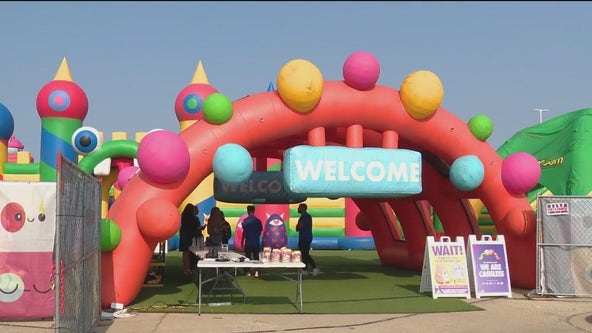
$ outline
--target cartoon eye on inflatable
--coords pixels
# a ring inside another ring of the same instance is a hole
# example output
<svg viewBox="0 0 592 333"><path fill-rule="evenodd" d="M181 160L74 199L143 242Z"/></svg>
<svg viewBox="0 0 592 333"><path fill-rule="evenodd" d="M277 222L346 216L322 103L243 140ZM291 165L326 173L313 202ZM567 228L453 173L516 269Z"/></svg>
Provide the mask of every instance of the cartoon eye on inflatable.
<svg viewBox="0 0 592 333"><path fill-rule="evenodd" d="M268 222L268 223L272 225L273 226L280 226L285 223L284 222L278 219L274 219Z"/></svg>
<svg viewBox="0 0 592 333"><path fill-rule="evenodd" d="M43 222L46 220L45 209L45 204L43 200L40 202L39 213L37 219L39 222Z"/></svg>
<svg viewBox="0 0 592 333"><path fill-rule="evenodd" d="M72 145L75 150L79 153L85 155L92 153L99 149L102 144L102 139L100 135L99 131L92 127L82 127L76 130L72 136Z"/></svg>

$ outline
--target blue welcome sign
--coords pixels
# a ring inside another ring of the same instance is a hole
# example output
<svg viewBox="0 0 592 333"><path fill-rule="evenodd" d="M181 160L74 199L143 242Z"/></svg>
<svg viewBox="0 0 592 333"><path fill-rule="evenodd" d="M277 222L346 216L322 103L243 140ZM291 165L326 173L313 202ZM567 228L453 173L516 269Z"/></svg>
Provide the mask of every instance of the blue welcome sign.
<svg viewBox="0 0 592 333"><path fill-rule="evenodd" d="M230 203L257 203L280 204L298 203L306 200L306 196L289 192L285 189L283 176L281 171L254 171L249 179L237 185L232 185L224 184L214 177L214 198L218 201Z"/></svg>
<svg viewBox="0 0 592 333"><path fill-rule="evenodd" d="M422 192L421 165L421 154L416 151L401 149L364 148L353 148L329 146L316 147L310 146L297 146L284 151L284 179L287 190L292 192L305 194L311 197L398 197L416 194Z"/></svg>

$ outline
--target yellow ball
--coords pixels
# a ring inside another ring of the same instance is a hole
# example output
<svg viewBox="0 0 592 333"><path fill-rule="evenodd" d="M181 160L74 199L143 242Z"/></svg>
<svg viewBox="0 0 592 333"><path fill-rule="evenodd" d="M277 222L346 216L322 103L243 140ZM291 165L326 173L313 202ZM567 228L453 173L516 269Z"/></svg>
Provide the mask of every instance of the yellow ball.
<svg viewBox="0 0 592 333"><path fill-rule="evenodd" d="M440 105L443 99L444 93L442 84L437 75L430 71L422 70L411 73L405 78L400 87L400 94L401 100L407 112L414 118L419 120L424 119L432 115Z"/></svg>
<svg viewBox="0 0 592 333"><path fill-rule="evenodd" d="M308 112L315 108L321 99L323 88L323 77L320 71L315 65L308 61L303 59L296 59L290 61L283 66L279 72L277 79L277 90L281 98L288 106L296 111L303 113Z"/></svg>

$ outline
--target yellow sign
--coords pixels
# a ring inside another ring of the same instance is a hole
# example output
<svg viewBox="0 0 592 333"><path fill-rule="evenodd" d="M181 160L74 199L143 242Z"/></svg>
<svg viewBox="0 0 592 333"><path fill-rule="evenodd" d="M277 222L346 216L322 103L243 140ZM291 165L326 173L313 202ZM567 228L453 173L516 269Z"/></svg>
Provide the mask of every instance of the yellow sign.
<svg viewBox="0 0 592 333"><path fill-rule="evenodd" d="M558 166L564 163L564 158L563 156L561 157L549 160L545 159L542 159L538 161L540 166L543 167L549 167Z"/></svg>
<svg viewBox="0 0 592 333"><path fill-rule="evenodd" d="M449 237L443 237L437 243L432 235L427 237L420 292L431 291L434 298L443 297L463 297L470 298L470 290L466 251L463 237L457 237L456 241L452 242Z"/></svg>

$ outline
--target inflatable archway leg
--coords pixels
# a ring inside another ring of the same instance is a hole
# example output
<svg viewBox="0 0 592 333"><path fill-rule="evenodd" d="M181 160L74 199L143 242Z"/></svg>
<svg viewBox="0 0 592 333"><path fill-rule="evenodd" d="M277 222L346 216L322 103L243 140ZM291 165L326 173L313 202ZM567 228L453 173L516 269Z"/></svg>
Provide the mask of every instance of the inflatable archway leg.
<svg viewBox="0 0 592 333"><path fill-rule="evenodd" d="M405 259L409 261L409 265L415 269L422 269L426 238L427 235L434 235L435 233L430 221L424 220L425 214L421 210L426 208L422 204L410 199L400 199L396 200L391 200L390 204L398 217L405 235L409 256Z"/></svg>
<svg viewBox="0 0 592 333"><path fill-rule="evenodd" d="M364 214L369 221L371 221L370 226L371 231L374 238L377 251L381 263L385 265L390 265L407 269L417 269L409 259L409 253L407 241L397 241L393 235L392 229L397 227L390 225L385 217L381 203L377 200L356 198L358 199L352 199Z"/></svg>

